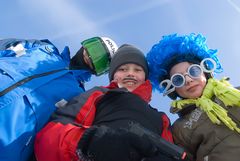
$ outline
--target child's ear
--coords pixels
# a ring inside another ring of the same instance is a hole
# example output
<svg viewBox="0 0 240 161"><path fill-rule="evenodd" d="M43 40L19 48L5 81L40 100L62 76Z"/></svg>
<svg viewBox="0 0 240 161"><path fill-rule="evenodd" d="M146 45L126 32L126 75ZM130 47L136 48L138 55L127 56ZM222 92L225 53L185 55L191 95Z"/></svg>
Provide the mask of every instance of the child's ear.
<svg viewBox="0 0 240 161"><path fill-rule="evenodd" d="M207 80L211 78L213 78L213 73L205 73L204 71L204 74L207 79Z"/></svg>
<svg viewBox="0 0 240 161"><path fill-rule="evenodd" d="M114 76L112 81L110 82L114 82L118 83L119 79L119 78Z"/></svg>

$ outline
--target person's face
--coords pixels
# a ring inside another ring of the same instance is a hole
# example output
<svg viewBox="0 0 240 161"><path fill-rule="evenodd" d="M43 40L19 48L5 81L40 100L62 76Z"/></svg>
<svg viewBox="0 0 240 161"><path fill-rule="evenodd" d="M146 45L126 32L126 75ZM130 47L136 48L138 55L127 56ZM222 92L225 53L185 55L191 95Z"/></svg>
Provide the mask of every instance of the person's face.
<svg viewBox="0 0 240 161"><path fill-rule="evenodd" d="M204 73L201 74L199 78L194 78L194 79L190 77L187 73L188 67L192 64L188 62L182 62L173 66L170 71L170 77L174 74L178 73L184 75L185 79L185 85L182 87L177 88L175 89L178 94L179 95L184 98L189 98L194 99L192 98L197 98L201 97L202 94L206 84L206 80L207 81L205 76Z"/></svg>
<svg viewBox="0 0 240 161"><path fill-rule="evenodd" d="M142 67L138 65L134 64L124 64L119 67L115 73L113 79L113 81L116 81L118 83L119 87L124 87L128 89L128 91L132 92L134 90L140 85L144 83L145 81L145 73Z"/></svg>
<svg viewBox="0 0 240 161"><path fill-rule="evenodd" d="M86 50L84 48L83 53L83 58L85 63L92 69L93 69L93 67L90 57L88 55Z"/></svg>

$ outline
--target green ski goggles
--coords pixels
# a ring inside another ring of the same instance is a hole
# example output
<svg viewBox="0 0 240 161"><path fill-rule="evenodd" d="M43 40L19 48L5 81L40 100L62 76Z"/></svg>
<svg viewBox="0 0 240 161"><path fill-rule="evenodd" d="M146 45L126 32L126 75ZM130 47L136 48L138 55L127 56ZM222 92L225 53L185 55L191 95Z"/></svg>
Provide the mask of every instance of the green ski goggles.
<svg viewBox="0 0 240 161"><path fill-rule="evenodd" d="M89 39L88 39L84 41L81 43L84 48L87 52L88 55L91 61L93 68L93 72L98 76L102 74L107 72L109 70L109 66L111 58L109 51L103 40L99 37L94 37Z"/></svg>

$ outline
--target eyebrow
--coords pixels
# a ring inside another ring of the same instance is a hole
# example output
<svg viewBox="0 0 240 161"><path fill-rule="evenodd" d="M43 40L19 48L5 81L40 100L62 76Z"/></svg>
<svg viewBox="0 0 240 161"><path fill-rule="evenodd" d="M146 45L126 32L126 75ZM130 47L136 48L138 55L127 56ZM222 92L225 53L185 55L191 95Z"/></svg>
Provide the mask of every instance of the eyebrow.
<svg viewBox="0 0 240 161"><path fill-rule="evenodd" d="M187 70L186 68L185 72L179 72L179 71L172 74L170 72L169 75L170 77L175 74L182 74L183 75L187 73L188 71L189 66L188 68L187 66Z"/></svg>

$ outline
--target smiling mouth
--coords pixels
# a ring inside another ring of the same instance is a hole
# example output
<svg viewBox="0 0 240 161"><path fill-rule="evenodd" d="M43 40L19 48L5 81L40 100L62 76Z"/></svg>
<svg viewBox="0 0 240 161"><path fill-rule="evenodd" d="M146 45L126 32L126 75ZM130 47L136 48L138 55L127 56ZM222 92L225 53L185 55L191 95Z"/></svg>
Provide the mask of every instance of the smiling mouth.
<svg viewBox="0 0 240 161"><path fill-rule="evenodd" d="M129 86L132 86L136 84L136 81L130 80L132 81L127 80L129 81L123 81L123 83Z"/></svg>

